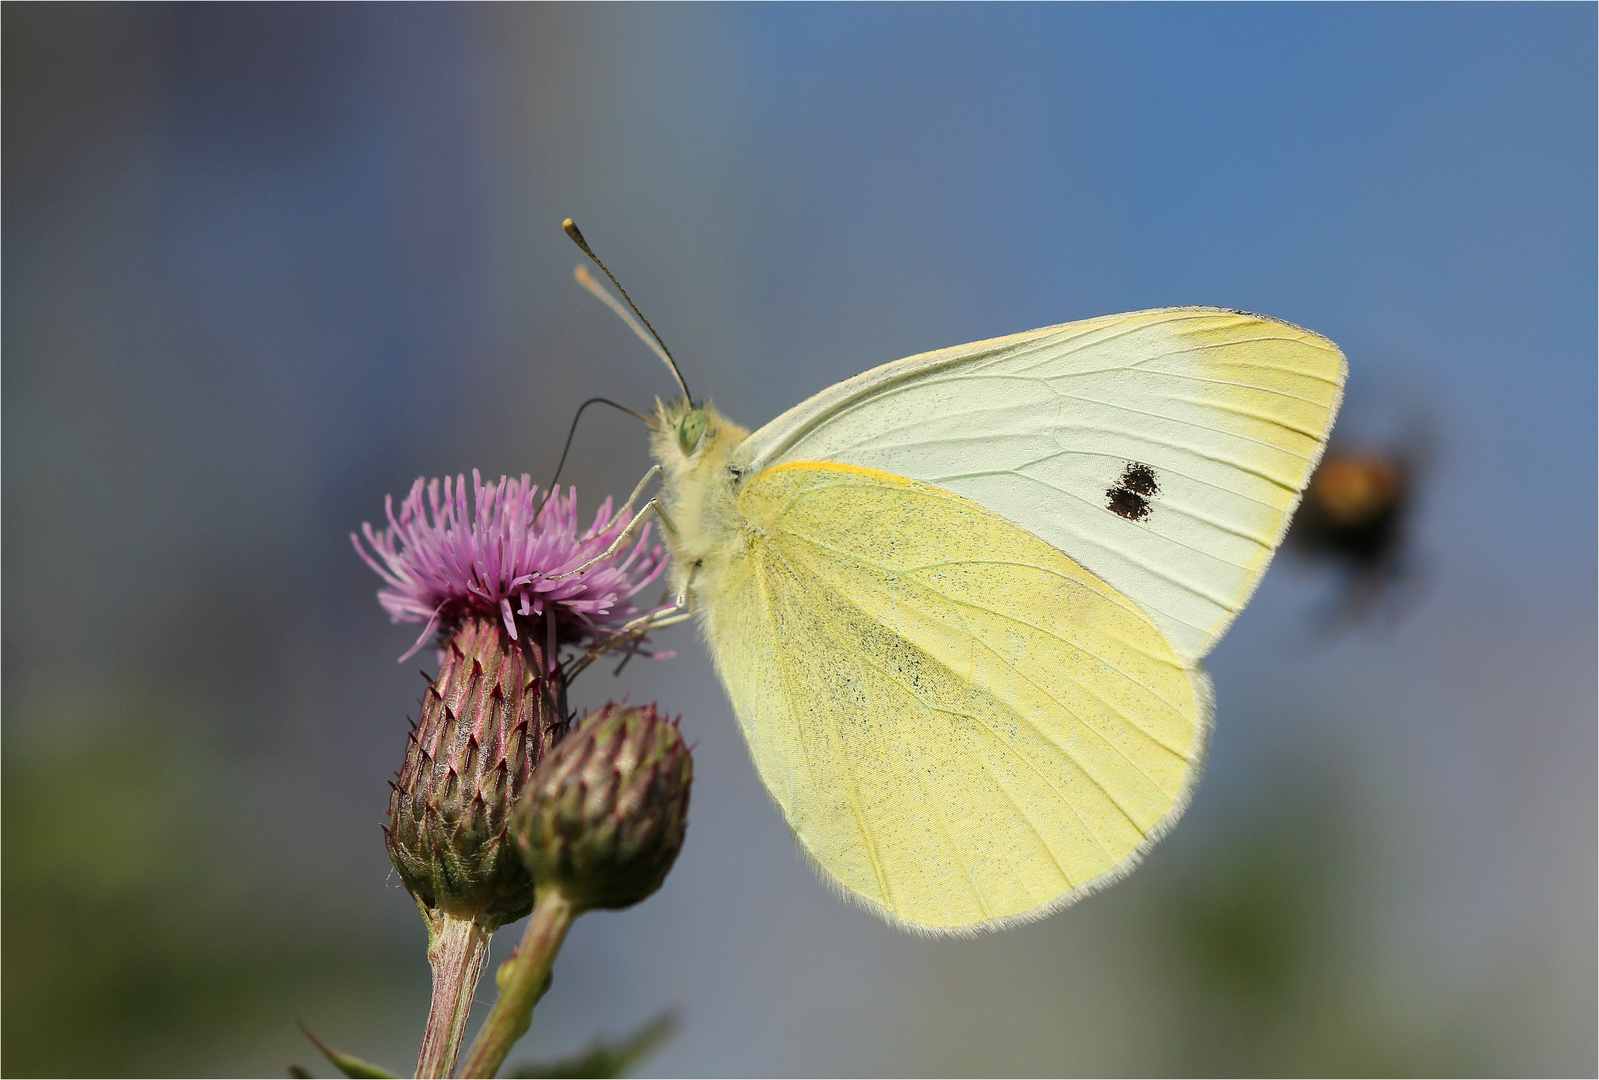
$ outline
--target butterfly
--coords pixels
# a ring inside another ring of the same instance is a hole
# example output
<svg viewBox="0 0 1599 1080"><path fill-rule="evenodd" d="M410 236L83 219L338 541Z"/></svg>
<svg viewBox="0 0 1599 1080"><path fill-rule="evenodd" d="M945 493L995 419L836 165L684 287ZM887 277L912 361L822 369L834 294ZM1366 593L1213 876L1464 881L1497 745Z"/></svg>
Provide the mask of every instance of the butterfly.
<svg viewBox="0 0 1599 1080"><path fill-rule="evenodd" d="M806 854L843 891L892 923L917 932L960 935L1042 917L1125 875L1182 814L1199 776L1213 718L1211 687L1200 663L1256 589L1323 450L1342 395L1347 363L1330 340L1281 320L1217 307L1175 307L1090 319L908 357L824 389L752 433L689 395L658 405L650 427L663 487L655 501L685 616L697 617L762 781Z"/></svg>

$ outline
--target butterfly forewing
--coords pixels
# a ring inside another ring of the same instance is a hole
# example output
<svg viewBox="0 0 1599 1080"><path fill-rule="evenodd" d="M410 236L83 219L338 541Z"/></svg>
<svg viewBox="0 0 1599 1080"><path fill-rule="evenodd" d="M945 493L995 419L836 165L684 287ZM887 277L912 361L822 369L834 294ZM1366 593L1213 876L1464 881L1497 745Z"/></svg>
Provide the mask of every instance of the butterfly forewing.
<svg viewBox="0 0 1599 1080"><path fill-rule="evenodd" d="M1324 338L1281 321L1214 308L1174 308L1094 319L917 356L884 366L837 385L784 414L750 437L738 456L750 470L797 461L836 461L921 480L967 497L1067 554L1151 615L1179 655L1195 660L1206 653L1255 589L1322 448L1341 395L1345 366L1341 352Z"/></svg>

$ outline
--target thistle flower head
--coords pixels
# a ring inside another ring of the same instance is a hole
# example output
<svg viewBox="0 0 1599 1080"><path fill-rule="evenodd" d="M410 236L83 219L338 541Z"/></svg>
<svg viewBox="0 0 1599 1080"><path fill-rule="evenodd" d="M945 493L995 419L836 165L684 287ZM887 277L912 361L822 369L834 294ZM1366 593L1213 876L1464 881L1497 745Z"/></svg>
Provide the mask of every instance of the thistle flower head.
<svg viewBox="0 0 1599 1080"><path fill-rule="evenodd" d="M351 538L362 557L384 580L377 596L394 621L426 624L409 657L437 633L439 672L429 683L390 801L387 847L404 883L425 909L476 920L490 928L526 914L533 899L532 881L507 833L512 809L540 759L566 730L565 673L557 655L564 645L595 652L609 646L638 651L638 639L616 637L627 622L642 613L631 598L661 575L666 557L643 530L638 541L607 555L627 525L606 500L588 531L579 531L575 493L554 491L546 501L527 476L486 485L474 470L470 504L464 477L416 483L398 509L386 502L388 525Z"/></svg>
<svg viewBox="0 0 1599 1080"><path fill-rule="evenodd" d="M643 611L631 599L661 574L667 559L659 545L650 545L648 524L640 532L638 541L577 574L563 576L606 553L628 524L612 515L612 502L606 499L588 530L579 532L575 490L557 488L544 500L528 475L485 485L474 469L471 508L464 477L416 481L396 514L391 499L386 500L387 528L362 527L367 547L352 533L357 552L385 582L377 597L394 622L425 623L425 628L406 658L422 647L436 629L447 629L469 616L497 616L513 640L526 633L535 647L599 644Z"/></svg>
<svg viewBox="0 0 1599 1080"><path fill-rule="evenodd" d="M685 834L693 768L691 755L675 723L661 716L653 705L630 707L609 704L572 730L543 757L523 793L510 828L537 889L556 888L579 910L624 908L640 901L659 888L677 856Z"/></svg>

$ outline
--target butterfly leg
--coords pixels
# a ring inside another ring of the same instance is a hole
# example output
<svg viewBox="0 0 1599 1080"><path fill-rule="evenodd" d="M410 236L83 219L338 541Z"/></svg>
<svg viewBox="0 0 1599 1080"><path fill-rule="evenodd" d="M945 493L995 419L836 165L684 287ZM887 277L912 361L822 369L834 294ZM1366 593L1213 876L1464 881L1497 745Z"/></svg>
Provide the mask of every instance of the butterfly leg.
<svg viewBox="0 0 1599 1080"><path fill-rule="evenodd" d="M672 604L655 609L624 624L607 643L619 640L625 636L636 633L641 634L663 626L674 625L690 618L695 614L689 589L689 581L685 580Z"/></svg>
<svg viewBox="0 0 1599 1080"><path fill-rule="evenodd" d="M652 630L677 624L693 618L695 614L689 580L685 580L672 604L651 611L628 622L621 627L594 651L576 660L566 673L569 681L595 660L627 641L641 637ZM632 656L630 652L617 667L617 674Z"/></svg>
<svg viewBox="0 0 1599 1080"><path fill-rule="evenodd" d="M660 521L663 530L675 537L679 534L676 526L657 499L652 499L635 513L623 530L605 551L582 565L564 573L550 576L547 580L560 580L583 573L588 569L615 556L628 541L647 516L654 513ZM629 506L651 477L648 473L629 500ZM607 528L613 527L625 514L626 508L617 514ZM657 466L652 472L659 471Z"/></svg>
<svg viewBox="0 0 1599 1080"><path fill-rule="evenodd" d="M660 464L651 467L637 485L632 493L608 523L604 531L608 531L630 513L634 504L650 481L661 474L662 470Z"/></svg>

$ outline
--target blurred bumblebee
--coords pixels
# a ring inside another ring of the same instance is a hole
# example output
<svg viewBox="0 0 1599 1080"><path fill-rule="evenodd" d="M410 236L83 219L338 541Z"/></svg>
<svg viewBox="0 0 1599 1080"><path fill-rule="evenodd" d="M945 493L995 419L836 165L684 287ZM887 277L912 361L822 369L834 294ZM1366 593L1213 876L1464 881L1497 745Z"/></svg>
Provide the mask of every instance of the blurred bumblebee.
<svg viewBox="0 0 1599 1080"><path fill-rule="evenodd" d="M1310 562L1333 566L1342 576L1340 595L1332 614L1334 622L1361 621L1381 612L1396 618L1415 596L1416 576L1408 539L1408 528L1413 507L1417 473L1415 452L1330 447L1309 483L1287 538L1289 546Z"/></svg>

